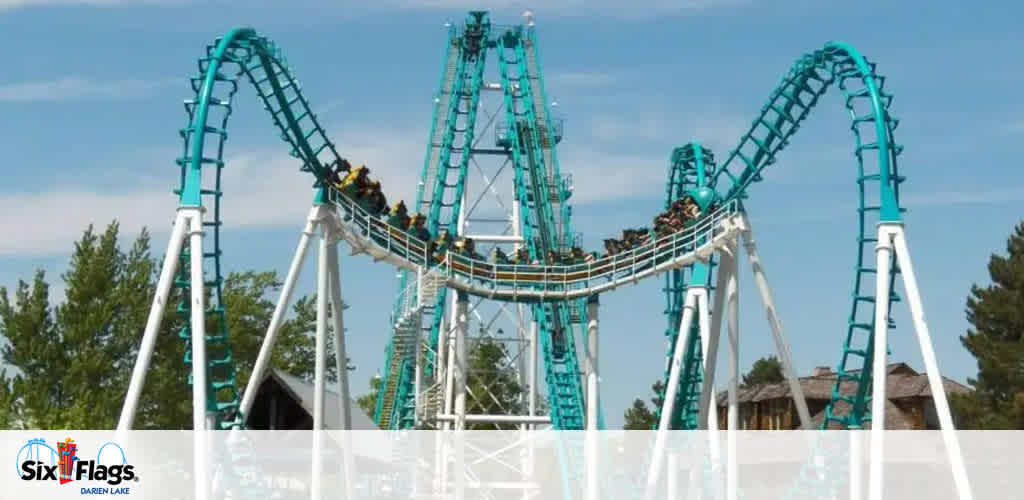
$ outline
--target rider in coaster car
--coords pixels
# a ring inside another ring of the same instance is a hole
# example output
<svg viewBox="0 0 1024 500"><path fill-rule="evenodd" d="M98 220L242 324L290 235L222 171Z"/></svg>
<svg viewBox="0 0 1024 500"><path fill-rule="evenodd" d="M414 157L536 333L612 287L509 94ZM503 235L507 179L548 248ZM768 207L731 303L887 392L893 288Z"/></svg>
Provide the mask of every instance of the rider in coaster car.
<svg viewBox="0 0 1024 500"><path fill-rule="evenodd" d="M621 251L621 247L615 239L606 239L603 241L606 251L606 255L611 256L615 255Z"/></svg>
<svg viewBox="0 0 1024 500"><path fill-rule="evenodd" d="M572 247L570 251L570 256L569 254L571 264L579 264L584 262L584 253L582 249L578 247Z"/></svg>
<svg viewBox="0 0 1024 500"><path fill-rule="evenodd" d="M425 242L431 241L431 236L429 231L425 226L425 216L418 214L413 218L416 220L410 220L410 223L408 233Z"/></svg>
<svg viewBox="0 0 1024 500"><path fill-rule="evenodd" d="M556 252L552 250L548 250L545 255L545 265L551 265L560 264L558 256Z"/></svg>
<svg viewBox="0 0 1024 500"><path fill-rule="evenodd" d="M522 265L529 264L530 259L528 250L525 248L521 248L516 252L513 263L518 265Z"/></svg>
<svg viewBox="0 0 1024 500"><path fill-rule="evenodd" d="M387 221L388 225L401 229L409 228L410 218L408 214L406 205L401 200L396 204L395 204Z"/></svg>
<svg viewBox="0 0 1024 500"><path fill-rule="evenodd" d="M386 198L382 191L377 188L371 196L371 201L374 214L380 217L388 216L389 212Z"/></svg>
<svg viewBox="0 0 1024 500"><path fill-rule="evenodd" d="M552 337L553 343L557 346L563 346L564 342L564 333L562 328L557 328L552 330Z"/></svg>
<svg viewBox="0 0 1024 500"><path fill-rule="evenodd" d="M462 237L458 237L452 246L452 250L459 255L466 256L467 252L466 248L467 244L466 243L466 239Z"/></svg>
<svg viewBox="0 0 1024 500"><path fill-rule="evenodd" d="M349 172L349 173L342 182L340 190L346 195L351 198L354 198L358 192L368 184L368 177L369 169L364 166L361 166Z"/></svg>
<svg viewBox="0 0 1024 500"><path fill-rule="evenodd" d="M339 187L347 174L351 171L351 166L347 159L343 158L335 161L333 169L329 175L329 182L334 187Z"/></svg>
<svg viewBox="0 0 1024 500"><path fill-rule="evenodd" d="M635 238L633 229L627 229L622 231L621 246L623 251L627 251L633 248L635 243Z"/></svg>
<svg viewBox="0 0 1024 500"><path fill-rule="evenodd" d="M668 232L668 217L664 213L656 216L653 220L653 227L655 232L659 238L666 235Z"/></svg>
<svg viewBox="0 0 1024 500"><path fill-rule="evenodd" d="M356 202L368 213L375 213L374 207L376 200L377 193L380 192L380 181L374 181L367 184L357 191Z"/></svg>
<svg viewBox="0 0 1024 500"><path fill-rule="evenodd" d="M403 228L407 234L415 236L417 231L417 226L422 225L425 221L425 216L419 213L417 213L408 218L407 224Z"/></svg>
<svg viewBox="0 0 1024 500"><path fill-rule="evenodd" d="M471 259L478 260L484 260L482 256L478 254L475 250L475 241L471 238L466 237L461 239L463 245L462 249L463 255Z"/></svg>
<svg viewBox="0 0 1024 500"><path fill-rule="evenodd" d="M441 229L437 238L431 242L433 247L433 254L436 260L440 262L444 260L445 253L449 250L452 245L452 239L448 229Z"/></svg>
<svg viewBox="0 0 1024 500"><path fill-rule="evenodd" d="M651 233L649 229L645 227L642 227L634 230L634 235L636 246L641 246L646 244L650 242Z"/></svg>
<svg viewBox="0 0 1024 500"><path fill-rule="evenodd" d="M494 264L498 264L502 265L510 263L507 255L498 247L494 247L491 252L490 257L490 262Z"/></svg>

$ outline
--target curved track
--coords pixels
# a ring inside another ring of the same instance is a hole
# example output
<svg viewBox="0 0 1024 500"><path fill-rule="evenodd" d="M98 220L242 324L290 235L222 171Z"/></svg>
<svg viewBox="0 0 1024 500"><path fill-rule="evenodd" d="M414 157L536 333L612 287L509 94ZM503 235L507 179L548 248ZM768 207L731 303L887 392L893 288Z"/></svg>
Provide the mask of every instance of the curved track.
<svg viewBox="0 0 1024 500"><path fill-rule="evenodd" d="M689 286L698 285L706 287L711 292L714 288L713 272L715 268L715 259L713 255L706 263L689 264L683 268L670 271L666 276L666 310L667 326L665 333L667 340L665 369L661 389L657 396L662 399L670 377L671 360L681 321L686 291ZM673 150L670 160L666 193L666 210L675 201L708 186L710 177L714 172L715 165L712 152L695 142ZM683 361L680 384L670 423L672 429L697 429L698 405L702 383L701 344L698 325L695 321L688 333L688 356ZM656 420L660 419L661 407L655 409Z"/></svg>
<svg viewBox="0 0 1024 500"><path fill-rule="evenodd" d="M708 258L718 241L737 230L731 215L742 210L741 202L751 185L761 180L761 172L772 163L828 88L837 83L851 114L858 174L858 253L852 307L837 383L825 422L856 428L866 421L870 370L862 369L870 363L873 300L869 291L874 272L867 258L875 238L867 232L875 221L899 221L901 216L896 158L900 150L891 137L898 122L887 113L892 97L884 91L884 80L860 54L843 43L829 43L822 49L800 58L773 93L756 120L720 168L707 173L706 183L719 193L720 209L691 231L680 233L614 258L578 266L497 266L450 254L433 266L425 266L439 280L461 292L510 301L562 304L568 299L582 299L670 269L669 285L670 303L679 295L686 273L677 270ZM212 292L208 314L216 325L207 338L211 346L211 408L218 413L221 428L238 424L238 399L221 298L220 199L223 193L220 180L228 121L240 78L250 81L302 171L312 173L316 187L339 155L323 131L275 43L248 28L235 29L209 46L199 62L199 75L191 79L195 97L184 105L190 121L181 132L184 143L179 191L181 206L213 206L212 216L204 224L213 231L213 250L203 255L214 276L203 284ZM420 251L422 243L375 218L352 217L346 224L348 242L403 269L421 272L429 256ZM549 198L542 189L522 200L536 200L527 212L544 215L529 225L533 229L553 223L568 226L567 206ZM532 37L528 34L512 48L523 57L513 60L529 76L529 64L537 65ZM533 169L557 162L551 150L523 148L522 153L536 156ZM320 190L319 201L330 201L358 215L358 207L333 191ZM839 383L856 382L859 388L855 397L839 394ZM433 229L444 223L437 202L430 201ZM670 183L670 199L689 183L680 177ZM833 410L838 401L844 401L854 409L842 417ZM541 229L540 239L567 232ZM188 248L183 251L182 273L188 273ZM692 149L695 164L704 157L704 149ZM454 71L464 71L469 59L460 59ZM188 297L188 279L176 281ZM214 167L214 176L202 177L204 167ZM669 306L669 321L677 321L675 307ZM178 306L178 311L188 315L188 300ZM434 177L434 187L447 185L441 176ZM707 268L699 279L707 283L711 276ZM480 85L479 76L467 80L470 85ZM533 185L521 180L518 190ZM186 342L190 333L186 327L181 333ZM557 215L550 209L554 204L560 207ZM543 249L530 249L533 257Z"/></svg>
<svg viewBox="0 0 1024 500"><path fill-rule="evenodd" d="M291 147L291 155L300 160L300 171L312 173L318 185L327 170L325 166L340 157L319 124L280 51L273 42L250 28L237 28L207 46L204 56L198 60L198 75L190 79L195 96L184 103L189 123L180 132L184 144L182 157L176 160L181 169L180 188L176 190L180 206L202 206L214 209L203 224L208 232L212 229L213 250L204 252L204 262L214 278L203 283L210 291L210 303L206 312L213 326L207 327L207 344L209 364L209 410L217 413L219 428L241 425L244 420L238 413L239 400L221 294L222 276L220 233L223 222L220 203L223 192L221 182L228 122L233 108L233 99L243 78L252 84L284 141ZM182 292L177 311L189 318L189 249L185 245L179 267L179 277L174 283ZM180 336L186 343L185 363L191 363L189 322L184 320ZM203 169L214 168L213 176L203 176Z"/></svg>
<svg viewBox="0 0 1024 500"><path fill-rule="evenodd" d="M884 90L885 78L875 73L876 66L847 44L840 42L829 42L821 49L800 57L769 97L760 114L721 167L712 176L711 185L726 199L744 199L751 185L762 180L762 170L775 163L777 154L784 148L821 97L833 85L838 86L850 116L854 142L858 206L857 253L851 308L843 350L837 371L838 375L822 426L826 428L833 424L857 429L870 419L869 413L871 369L874 320L874 287L873 246L878 242L874 232L875 222L900 222L903 210L899 204L899 186L905 179L898 175L897 158L903 148L895 144L893 133L899 122L888 113L893 96ZM856 383L856 394L851 396L840 393L840 384ZM894 256L891 263L890 288L898 269ZM836 411L838 401L852 409L842 414ZM893 291L886 305L889 309L898 298Z"/></svg>

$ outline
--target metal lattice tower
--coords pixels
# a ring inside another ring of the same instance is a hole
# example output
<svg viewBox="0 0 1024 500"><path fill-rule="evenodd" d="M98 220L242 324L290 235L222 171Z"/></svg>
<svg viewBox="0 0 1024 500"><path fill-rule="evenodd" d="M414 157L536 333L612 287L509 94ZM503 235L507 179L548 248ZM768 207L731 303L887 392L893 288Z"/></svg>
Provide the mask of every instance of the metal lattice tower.
<svg viewBox="0 0 1024 500"><path fill-rule="evenodd" d="M433 235L444 229L454 236L467 236L482 244L478 249L484 256L496 245L510 255L520 248L527 249L532 260L543 261L548 251L565 253L580 240L572 231L568 201L572 191L571 178L560 173L556 149L562 135L562 121L551 117L547 102L535 33L532 27L492 25L486 12L471 12L461 26L448 26L445 52L425 159L414 210L427 214L427 226ZM498 409L504 416L537 416L533 395L537 388L535 360L531 355L536 344L543 363L551 422L556 429L579 429L583 427L583 398L576 341L584 337L585 309L583 302L545 305L517 305L478 299L469 304L468 331L508 346L507 366L527 391L527 401L508 409L489 394L469 394L475 407ZM451 415L452 397L443 393L448 372L446 346L451 346L452 315L456 305L452 292L435 287L418 300L414 300L418 280L408 271L400 271L393 330L386 353L375 417L382 428L409 428L421 423L432 426L435 414ZM417 383L416 352L423 356Z"/></svg>

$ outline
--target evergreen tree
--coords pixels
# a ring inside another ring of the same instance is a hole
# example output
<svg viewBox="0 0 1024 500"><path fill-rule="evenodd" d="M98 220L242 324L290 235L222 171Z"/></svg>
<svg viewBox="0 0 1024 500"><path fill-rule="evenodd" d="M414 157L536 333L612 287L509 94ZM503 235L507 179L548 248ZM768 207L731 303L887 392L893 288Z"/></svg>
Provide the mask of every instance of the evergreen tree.
<svg viewBox="0 0 1024 500"><path fill-rule="evenodd" d="M624 415L624 430L650 430L656 428L658 422L656 411L650 410L647 406L640 398L634 400L633 405L630 409L627 409ZM653 397L651 399L652 407L656 410L662 407L663 399L664 383L658 379L652 386Z"/></svg>
<svg viewBox="0 0 1024 500"><path fill-rule="evenodd" d="M774 355L766 357L762 357L755 362L749 372L742 376L742 387L748 387L763 384L770 384L782 382L785 378L781 363Z"/></svg>
<svg viewBox="0 0 1024 500"><path fill-rule="evenodd" d="M10 381L7 376L6 370L0 370L0 429L12 429L16 427L18 415L17 400L14 396Z"/></svg>
<svg viewBox="0 0 1024 500"><path fill-rule="evenodd" d="M973 429L1024 429L1024 222L1017 225L1007 244L1007 256L991 255L988 268L992 284L983 288L974 284L967 300L966 313L970 328L960 339L967 350L978 360L978 376L967 380L974 390L970 393L950 395L951 403L960 428Z"/></svg>
<svg viewBox="0 0 1024 500"><path fill-rule="evenodd" d="M522 413L522 406L523 389L520 385L514 372L506 362L508 354L504 344L490 337L482 337L469 349L467 366L467 393L472 395L467 398L466 410L468 414L509 414ZM515 428L516 424L512 426L492 423L472 423L465 427L472 430Z"/></svg>
<svg viewBox="0 0 1024 500"><path fill-rule="evenodd" d="M65 301L52 310L45 273L38 271L30 284L20 280L13 294L0 286L0 333L7 341L0 353L12 372L0 374L0 422L4 427L106 429L116 426L155 292L160 263L150 255L150 237L145 228L125 255L118 247L118 224L114 221L99 235L90 226L76 243L66 272L62 275L65 285ZM188 366L184 363L184 341L178 336L187 319L176 311L185 289L173 289L161 323L133 427L139 429L189 429L192 421ZM225 280L223 296L239 389L247 382L275 306L267 296L282 286L274 272L231 273ZM314 372L315 299L304 297L295 302L293 317L283 322L271 365L308 380ZM331 381L337 379L333 361L332 333L328 337L328 374Z"/></svg>
<svg viewBox="0 0 1024 500"><path fill-rule="evenodd" d="M635 399L632 407L626 411L624 417L625 419L624 430L650 430L654 428L657 422L655 418L655 414L651 411L641 399Z"/></svg>
<svg viewBox="0 0 1024 500"><path fill-rule="evenodd" d="M0 286L0 331L7 340L7 344L3 347L3 360L15 369L12 378L5 383L22 411L11 419L12 427L25 428L39 428L46 423L44 419L55 411L57 405L63 398L63 370L61 366L65 359L62 346L55 334L49 302L49 286L42 271L37 271L31 285L20 280L14 293L13 304L6 288Z"/></svg>
<svg viewBox="0 0 1024 500"><path fill-rule="evenodd" d="M119 411L122 389L119 385L124 379L123 374L111 368L128 355L128 346L116 339L113 327L124 305L124 297L118 293L118 285L121 279L125 258L118 248L118 223L109 224L101 236L94 235L91 225L76 246L68 269L62 276L66 289L64 302L55 309L57 336L62 344L65 375L62 380L63 396L56 404L62 411L51 414L43 428L114 428Z"/></svg>

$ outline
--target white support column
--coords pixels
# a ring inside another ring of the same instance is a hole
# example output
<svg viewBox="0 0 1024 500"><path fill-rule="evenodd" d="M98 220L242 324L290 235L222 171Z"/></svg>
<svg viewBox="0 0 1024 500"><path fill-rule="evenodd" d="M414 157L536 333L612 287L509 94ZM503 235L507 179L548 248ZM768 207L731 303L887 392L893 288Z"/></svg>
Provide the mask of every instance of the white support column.
<svg viewBox="0 0 1024 500"><path fill-rule="evenodd" d="M530 328L528 380L529 389L528 390L528 410L531 417L536 416L536 408L538 396L537 384L538 362L538 323L535 321L531 321ZM530 427L535 430L535 425Z"/></svg>
<svg viewBox="0 0 1024 500"><path fill-rule="evenodd" d="M321 225L321 235L318 262L316 302L315 353L313 431L313 445L311 491L311 499L318 500L322 498L322 484L323 454L322 439L324 432L326 369L326 342L328 318L328 307L330 292L328 284L329 280L329 234L327 225Z"/></svg>
<svg viewBox="0 0 1024 500"><path fill-rule="evenodd" d="M456 301L456 291L453 289L449 291L449 309L451 314L449 323L447 327L443 327L444 330L443 335L447 337L446 355L447 357L446 361L444 393L444 414L451 414L453 409L455 393L456 355L456 336L458 312ZM452 422L444 422L443 427L446 431L453 428ZM444 325L443 319L441 324Z"/></svg>
<svg viewBox="0 0 1024 500"><path fill-rule="evenodd" d="M316 226L321 219L321 206L314 206L308 216L285 280L261 348L249 379L252 383L253 389L262 380L269 366L274 346L281 326L288 309L295 286L301 272L302 266L307 253L310 240L316 229ZM255 401L256 391L247 388L243 395L240 410L243 417L247 416Z"/></svg>
<svg viewBox="0 0 1024 500"><path fill-rule="evenodd" d="M714 298L714 304L710 311L702 313L701 319L710 315L710 325L707 335L702 335L703 375L699 402L698 429L718 430L717 402L714 386L714 379L717 365L718 339L721 328L723 315L725 311L725 295L728 279L727 269L720 265L716 280ZM719 252L720 257L725 253Z"/></svg>
<svg viewBox="0 0 1024 500"><path fill-rule="evenodd" d="M437 349L435 358L434 371L434 383L440 383L439 391L441 391L441 403L436 414L446 413L450 413L449 382L448 374L450 373L449 366L449 335L450 329L448 323L443 318L439 324ZM450 296L448 302L449 311L454 309ZM449 424L445 423L440 427L447 430ZM449 290L450 294L455 291Z"/></svg>
<svg viewBox="0 0 1024 500"><path fill-rule="evenodd" d="M466 477L467 476L465 455L466 449L466 435L461 432L457 432L454 437L456 443L454 471L455 477L455 500L465 500ZM456 427L461 431L464 427Z"/></svg>
<svg viewBox="0 0 1024 500"><path fill-rule="evenodd" d="M850 451L850 455L849 460L850 464L850 495L849 500L861 500L862 496L862 431L858 429L849 429Z"/></svg>
<svg viewBox="0 0 1024 500"><path fill-rule="evenodd" d="M598 428L599 402L598 373L598 333L599 328L598 315L598 302L596 295L587 301L587 337L588 343L587 350L588 364L586 403L587 403L586 440L587 455L586 466L586 500L597 500L599 496L599 463Z"/></svg>
<svg viewBox="0 0 1024 500"><path fill-rule="evenodd" d="M694 320L695 310L698 306L698 297L703 294L706 298L706 289L702 287L690 287L687 291L685 296L682 316L674 348L669 374L669 378L665 391L660 418L645 489L645 500L653 500L659 479L667 439L679 383L679 378L688 345L687 336Z"/></svg>
<svg viewBox="0 0 1024 500"><path fill-rule="evenodd" d="M351 432L352 426L347 355L343 317L344 303L341 291L340 266L337 244L333 242L333 233L328 240L329 286L332 315L332 328L334 332L334 340L339 400L340 434L342 462L341 475L346 499L356 499L355 484L356 480L355 465L351 441Z"/></svg>
<svg viewBox="0 0 1024 500"><path fill-rule="evenodd" d="M454 412L456 416L456 430L465 430L466 403L467 367L466 348L465 344L468 324L467 319L468 297L461 293L456 300L456 311L457 325L455 333L455 360L456 364L455 385L455 405ZM462 473L460 470L460 478Z"/></svg>
<svg viewBox="0 0 1024 500"><path fill-rule="evenodd" d="M600 496L599 465L599 442L598 429L586 429L585 444L585 500L598 500Z"/></svg>
<svg viewBox="0 0 1024 500"><path fill-rule="evenodd" d="M703 496L703 476L700 469L702 461L700 454L692 454L691 463L688 473L688 486L686 500L702 500Z"/></svg>
<svg viewBox="0 0 1024 500"><path fill-rule="evenodd" d="M679 500L680 496L678 487L679 469L678 460L679 456L677 451L674 450L669 452L667 466L667 500Z"/></svg>
<svg viewBox="0 0 1024 500"><path fill-rule="evenodd" d="M331 285L331 327L334 331L334 352L335 366L338 371L338 396L341 401L338 407L340 427L349 431L352 427L352 416L351 399L348 386L348 357L345 346L345 331L344 312L345 304L341 296L341 270L338 261L338 247L332 244L328 248L328 256Z"/></svg>
<svg viewBox="0 0 1024 500"><path fill-rule="evenodd" d="M334 346L338 376L337 381L337 388L340 400L339 408L340 426L341 430L350 430L352 426L348 369L346 343L343 316L344 304L341 292L340 271L340 263L336 244L329 243L328 250L330 301L332 316L332 328L334 332Z"/></svg>
<svg viewBox="0 0 1024 500"><path fill-rule="evenodd" d="M598 426L599 402L599 386L598 381L599 377L598 364L598 336L599 332L598 311L598 301L595 297L587 302L588 334L588 344L587 348L588 362L587 387L587 430L597 430Z"/></svg>
<svg viewBox="0 0 1024 500"><path fill-rule="evenodd" d="M869 500L882 500L884 478L883 473L884 441L887 365L888 301L891 290L889 280L892 249L892 233L884 226L880 225L878 231L878 240L876 246L876 285L874 319L874 347L873 354L871 428L871 448L869 490Z"/></svg>
<svg viewBox="0 0 1024 500"><path fill-rule="evenodd" d="M733 256L722 258L722 268L728 267L728 278L726 292L726 298L728 305L728 317L727 326L729 346L729 367L730 371L728 387L727 444L726 496L728 500L738 500L737 477L738 471L736 433L739 427L738 387L739 383L739 368L738 351L739 347L738 314L738 263L737 246L734 241L730 246L733 250Z"/></svg>
<svg viewBox="0 0 1024 500"><path fill-rule="evenodd" d="M717 500L721 499L722 493L721 467L718 418L717 413L717 400L713 389L715 369L715 362L720 333L720 328L717 330L710 326L711 321L708 311L708 301L707 292L698 297L698 306L700 327L705 355L704 360L704 378L702 383L710 387L710 405L707 432L709 442L711 466L712 491L713 497ZM716 297L725 295L716 292ZM721 317L720 311L716 316Z"/></svg>
<svg viewBox="0 0 1024 500"><path fill-rule="evenodd" d="M938 416L942 435L949 459L956 488L960 500L972 500L973 496L966 471L941 375L925 318L923 306L903 227L899 225L891 229L894 236L895 249L914 326Z"/></svg>
<svg viewBox="0 0 1024 500"><path fill-rule="evenodd" d="M171 233L154 297L147 321L118 424L118 431L126 431L131 429L151 359L173 281L189 221L179 207Z"/></svg>
<svg viewBox="0 0 1024 500"><path fill-rule="evenodd" d="M414 380L413 385L414 389L413 394L414 398L413 425L414 428L419 428L421 420L422 399L423 357L422 328L418 328L414 340L414 356L413 360L414 366Z"/></svg>
<svg viewBox="0 0 1024 500"><path fill-rule="evenodd" d="M207 363L205 345L206 334L205 329L206 313L203 268L203 248L202 244L203 228L203 207L192 207L183 211L189 220L191 288L190 322L192 333L191 343L192 361L193 398L194 462L196 496L197 500L203 500L207 498L209 483L209 469L206 465L207 447L207 373Z"/></svg>
<svg viewBox="0 0 1024 500"><path fill-rule="evenodd" d="M765 276L764 269L748 221L744 221L744 227L749 228L742 233L745 248L761 298L771 330L779 359L783 367L801 424L801 429L808 430L813 428L805 397L798 379L797 371L791 355L788 343L783 334L781 323L777 315L772 293Z"/></svg>
<svg viewBox="0 0 1024 500"><path fill-rule="evenodd" d="M329 275L329 237L326 226L322 226L318 262L316 302L314 397L313 430L317 431L325 429L324 420L324 406L326 378L326 341L328 322L328 308L330 292L328 285Z"/></svg>

